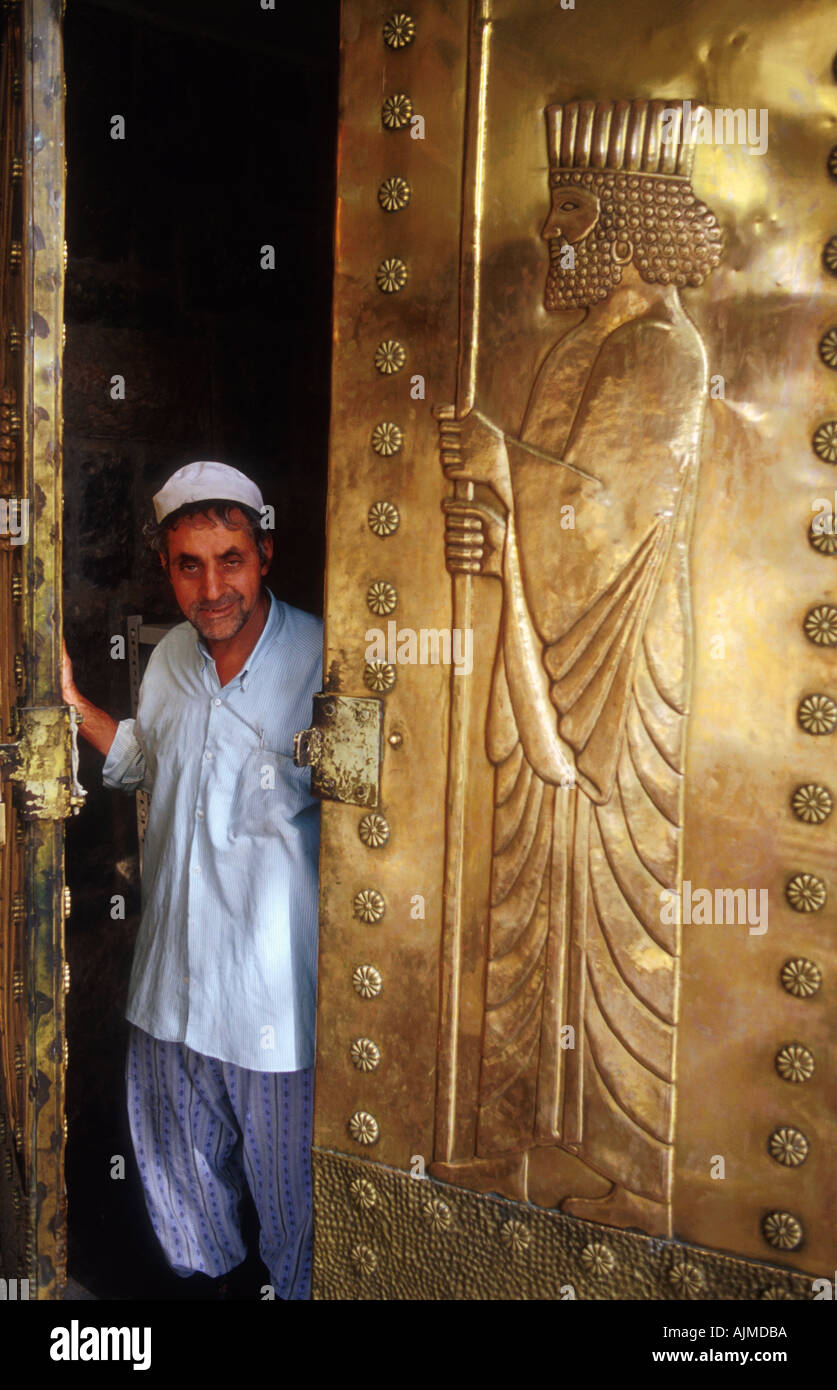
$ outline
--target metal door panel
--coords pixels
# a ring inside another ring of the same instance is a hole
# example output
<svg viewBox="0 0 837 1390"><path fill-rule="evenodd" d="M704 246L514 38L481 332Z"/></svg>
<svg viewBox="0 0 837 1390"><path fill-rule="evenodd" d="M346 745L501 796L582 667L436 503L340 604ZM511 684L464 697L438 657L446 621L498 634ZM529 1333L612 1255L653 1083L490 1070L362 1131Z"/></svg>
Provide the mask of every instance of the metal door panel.
<svg viewBox="0 0 837 1390"><path fill-rule="evenodd" d="M316 1287L321 1297L811 1297L811 1278L833 1270L835 1255L830 980L834 973L835 842L832 817L836 615L831 531L809 529L830 498L837 415L835 257L834 58L823 13L774 0L754 16L744 0L680 5L669 17L651 2L572 7L522 0L427 4L411 16L357 1L344 6L327 591L327 688L337 696L377 694L385 706L379 822L360 806L324 805L316 1132ZM638 104L690 102L720 119L717 143L694 143L691 191L705 206L701 281L663 294L672 311L670 359L649 352L595 378L600 342L555 356L560 337L582 317L545 307L550 170L628 175L587 185L617 189L653 236L691 226L685 165L651 164L653 115ZM439 465L438 409L475 407L506 436L521 577L516 590L509 540L502 581L446 573L441 503L472 484ZM622 630L631 653L623 699L582 711L588 678L574 662L570 599L585 592L589 669L604 670L607 622L634 611L623 594L648 593ZM473 631L473 674L397 659L397 631L457 627ZM632 484L617 471L619 423L584 402L614 399L645 450ZM651 485L661 488L653 535L607 586ZM662 908L703 890L732 920L666 922ZM543 442L574 403L557 495ZM557 497L576 500L578 542L543 521ZM368 662L369 631L396 622L396 646ZM548 845L528 908L502 905L535 883L532 845ZM739 891L767 895L768 917L741 917ZM599 474L572 464L594 445L603 429ZM578 780L563 787L554 766L573 749ZM633 164L612 132L644 132ZM498 751L511 708L517 723L505 765ZM610 544L594 533L593 515L614 517ZM561 1028L573 1019L579 1036L562 1056ZM665 462L666 450L686 460L686 483ZM723 257L713 264L713 214L722 231ZM636 403L618 395L634 372Z"/></svg>

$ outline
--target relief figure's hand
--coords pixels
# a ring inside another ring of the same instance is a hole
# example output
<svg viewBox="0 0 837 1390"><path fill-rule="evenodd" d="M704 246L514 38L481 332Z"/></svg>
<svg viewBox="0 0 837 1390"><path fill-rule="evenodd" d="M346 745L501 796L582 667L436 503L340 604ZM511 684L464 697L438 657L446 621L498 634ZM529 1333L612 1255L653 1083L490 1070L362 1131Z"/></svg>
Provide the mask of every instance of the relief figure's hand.
<svg viewBox="0 0 837 1390"><path fill-rule="evenodd" d="M443 499L442 506L446 516L445 533L445 551L446 565L449 572L477 574L502 578L505 540L508 511L493 489L478 482L473 488L473 499L455 498Z"/></svg>
<svg viewBox="0 0 837 1390"><path fill-rule="evenodd" d="M472 410L461 418L455 418L455 407L444 404L433 409L439 424L439 445L442 464L446 475L455 482L459 479L487 484L508 510L512 505L512 495L508 457L503 431L476 410Z"/></svg>

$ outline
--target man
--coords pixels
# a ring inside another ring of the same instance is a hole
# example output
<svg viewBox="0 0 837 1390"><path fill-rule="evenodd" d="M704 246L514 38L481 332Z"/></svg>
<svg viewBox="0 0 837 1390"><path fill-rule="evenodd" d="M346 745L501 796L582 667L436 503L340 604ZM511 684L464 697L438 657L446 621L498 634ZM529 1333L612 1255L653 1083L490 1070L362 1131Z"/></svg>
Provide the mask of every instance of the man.
<svg viewBox="0 0 837 1390"><path fill-rule="evenodd" d="M507 437L478 411L441 424L442 459L474 482L474 502L448 500L447 555L450 570L492 576L503 584L503 608L485 741L495 772L493 859L475 1158L433 1168L439 1176L615 1225L670 1235L680 932L660 911L681 886L684 753L690 663L689 540L708 376L703 344L680 299L680 287L701 284L720 259L721 231L688 182L694 150L683 128L684 103L588 101L547 108L552 204L541 234L550 250L545 309L584 311L562 334L539 368L518 438Z"/></svg>
<svg viewBox="0 0 837 1390"><path fill-rule="evenodd" d="M277 1298L309 1297L312 1225L310 1159L315 1017L319 808L309 790L309 773L292 764L293 733L309 723L312 695L321 685L322 623L281 601L263 583L273 552L272 537L261 528L261 491L239 471L218 462L196 462L177 470L154 498L156 521L149 534L185 618L154 647L142 682L136 719L117 722L78 693L65 649L63 698L83 713L82 733L106 756L102 777L107 787L151 792L142 871L143 910L129 986L127 1017L131 1024L126 1073L131 1132L151 1220L170 1266L180 1275L222 1276L245 1258L237 1211L247 1182L260 1219L260 1251Z"/></svg>

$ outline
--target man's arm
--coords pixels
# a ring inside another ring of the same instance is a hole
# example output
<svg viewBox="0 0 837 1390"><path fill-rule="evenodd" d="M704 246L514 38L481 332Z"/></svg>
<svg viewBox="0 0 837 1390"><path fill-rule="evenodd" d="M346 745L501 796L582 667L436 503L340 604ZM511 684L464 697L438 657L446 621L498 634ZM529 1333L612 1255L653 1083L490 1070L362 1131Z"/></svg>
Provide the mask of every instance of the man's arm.
<svg viewBox="0 0 837 1390"><path fill-rule="evenodd" d="M74 705L84 718L80 727L83 735L106 757L102 772L104 786L130 795L140 789L152 794L154 781L153 769L148 766L138 729L138 721L134 719L117 721L82 696L75 686L70 658L64 645L62 660L62 696L66 703Z"/></svg>
<svg viewBox="0 0 837 1390"><path fill-rule="evenodd" d="M115 720L80 694L75 685L72 663L62 638L62 698L66 704L75 706L83 718L80 728L82 735L106 757L110 750L118 727Z"/></svg>

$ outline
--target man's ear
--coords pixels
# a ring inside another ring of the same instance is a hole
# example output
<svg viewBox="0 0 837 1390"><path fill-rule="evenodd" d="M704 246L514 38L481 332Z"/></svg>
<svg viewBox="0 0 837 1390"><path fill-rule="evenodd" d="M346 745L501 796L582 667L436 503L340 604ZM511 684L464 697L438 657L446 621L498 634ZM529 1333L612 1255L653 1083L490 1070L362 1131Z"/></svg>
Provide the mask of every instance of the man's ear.
<svg viewBox="0 0 837 1390"><path fill-rule="evenodd" d="M263 542L266 555L266 560L260 568L261 574L266 574L273 557L274 547L273 537L271 533L266 533Z"/></svg>
<svg viewBox="0 0 837 1390"><path fill-rule="evenodd" d="M168 562L168 554L164 551L159 551L159 556L162 568L167 575L169 571Z"/></svg>

